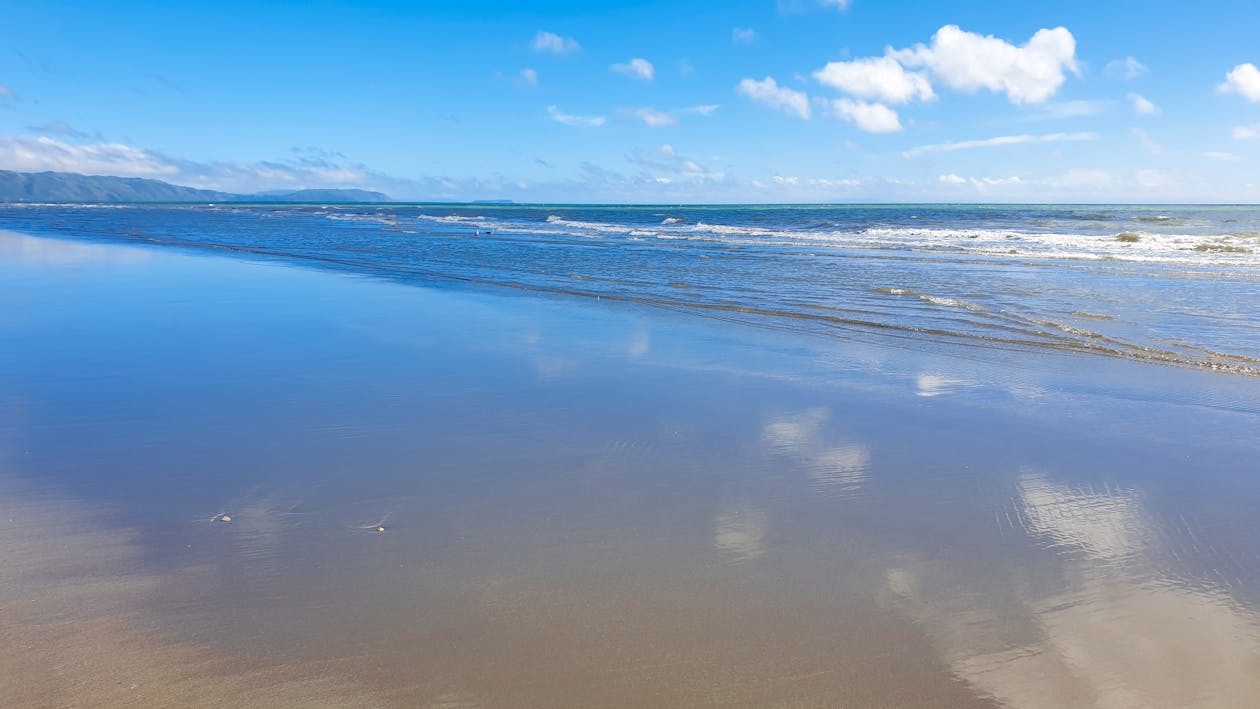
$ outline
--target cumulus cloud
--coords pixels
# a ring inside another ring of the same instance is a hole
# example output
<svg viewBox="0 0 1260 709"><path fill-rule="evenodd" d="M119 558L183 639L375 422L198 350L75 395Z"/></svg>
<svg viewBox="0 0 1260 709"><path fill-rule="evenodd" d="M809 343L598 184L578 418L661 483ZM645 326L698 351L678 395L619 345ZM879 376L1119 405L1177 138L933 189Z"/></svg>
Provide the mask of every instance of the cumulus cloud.
<svg viewBox="0 0 1260 709"><path fill-rule="evenodd" d="M548 115L555 121L565 125L576 127L598 127L603 126L606 122L606 118L602 116L587 116L563 113L556 105L551 105L547 107Z"/></svg>
<svg viewBox="0 0 1260 709"><path fill-rule="evenodd" d="M846 99L835 99L829 103L829 109L834 116L853 123L862 131L872 133L886 133L900 131L902 128L897 112L882 104Z"/></svg>
<svg viewBox="0 0 1260 709"><path fill-rule="evenodd" d="M1026 44L1017 46L999 38L965 31L955 25L947 25L936 31L929 46L921 44L909 49L890 51L889 55L904 66L925 68L938 80L953 89L971 93L984 89L1005 94L1014 104L1043 103L1054 95L1066 80L1065 72L1078 72L1075 56L1075 38L1065 27L1038 30Z"/></svg>
<svg viewBox="0 0 1260 709"><path fill-rule="evenodd" d="M1226 76L1226 80L1217 87L1221 93L1236 93L1251 102L1260 102L1260 70L1253 63L1246 63L1235 66Z"/></svg>
<svg viewBox="0 0 1260 709"><path fill-rule="evenodd" d="M653 79L655 74L654 66L648 61L642 58L633 58L625 63L614 64L609 68L615 72L620 73L634 79L649 81Z"/></svg>
<svg viewBox="0 0 1260 709"><path fill-rule="evenodd" d="M532 40L531 45L534 51L556 54L565 54L574 53L580 50L581 46L574 38L564 37L548 31L539 31Z"/></svg>
<svg viewBox="0 0 1260 709"><path fill-rule="evenodd" d="M773 77L768 76L759 81L749 78L743 79L737 86L738 93L752 100L772 107L803 119L810 119L812 114L808 97L805 93L784 87L779 86Z"/></svg>
<svg viewBox="0 0 1260 709"><path fill-rule="evenodd" d="M813 73L813 77L821 83L859 98L894 104L904 104L916 99L923 101L934 99L935 95L927 78L921 74L907 71L897 60L889 56L831 62Z"/></svg>
<svg viewBox="0 0 1260 709"><path fill-rule="evenodd" d="M732 42L736 44L751 44L756 42L758 38L757 32L751 28L737 28L732 28Z"/></svg>
<svg viewBox="0 0 1260 709"><path fill-rule="evenodd" d="M1139 94L1135 93L1129 93L1128 97L1135 112L1140 115L1156 115L1160 113L1160 109L1152 102Z"/></svg>
<svg viewBox="0 0 1260 709"><path fill-rule="evenodd" d="M1249 125L1237 126L1232 129L1232 135L1235 140L1246 140L1260 138L1260 123Z"/></svg>
<svg viewBox="0 0 1260 709"><path fill-rule="evenodd" d="M1128 80L1132 80L1144 75L1148 72L1148 68L1141 62L1134 57L1129 56L1122 59L1119 59L1108 62L1105 68L1106 74L1113 78Z"/></svg>
<svg viewBox="0 0 1260 709"><path fill-rule="evenodd" d="M1029 134L1000 136L986 139L940 143L920 146L902 152L903 157L910 158L929 153L946 152L979 148L998 147L1023 144L1061 142L1086 141L1098 140L1098 134L1090 132L1080 132L1076 133L1059 133L1036 135Z"/></svg>

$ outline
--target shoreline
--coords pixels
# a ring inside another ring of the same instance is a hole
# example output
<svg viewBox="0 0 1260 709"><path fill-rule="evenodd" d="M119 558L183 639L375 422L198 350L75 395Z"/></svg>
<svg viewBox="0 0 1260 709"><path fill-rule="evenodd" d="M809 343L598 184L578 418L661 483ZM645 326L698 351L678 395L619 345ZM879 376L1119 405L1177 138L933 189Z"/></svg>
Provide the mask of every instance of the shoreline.
<svg viewBox="0 0 1260 709"><path fill-rule="evenodd" d="M211 703L265 697L267 702L496 706L726 702L748 704L1035 705L1046 697L1245 705L1260 695L1260 570L1247 551L1260 534L1252 515L1260 490L1238 473L1257 458L1260 384L1246 377L1046 354L998 362L740 327L646 308L416 286L290 265L137 247L35 238L0 253L2 385L14 394L0 416L0 481L6 485L6 538L30 540L12 585L28 603L52 588L125 607L126 627L97 628L83 616L49 637L29 618L9 621L4 634L78 660L72 676L47 676L45 689L100 693L114 679L106 659L168 656L171 675L185 679L140 704L219 692ZM86 552L59 566L53 548L119 550L106 574L85 570ZM221 657L232 667L278 668L222 684ZM31 607L64 619L68 595L56 593ZM196 651L147 646L137 631ZM40 681L0 687L38 698Z"/></svg>

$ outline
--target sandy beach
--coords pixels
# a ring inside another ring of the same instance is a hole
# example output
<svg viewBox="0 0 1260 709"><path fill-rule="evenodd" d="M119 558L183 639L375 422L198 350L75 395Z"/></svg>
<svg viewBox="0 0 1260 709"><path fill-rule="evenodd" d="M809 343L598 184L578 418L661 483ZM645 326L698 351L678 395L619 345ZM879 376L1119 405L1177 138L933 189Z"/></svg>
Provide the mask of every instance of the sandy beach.
<svg viewBox="0 0 1260 709"><path fill-rule="evenodd" d="M0 706L925 706L1251 707L1260 701L1260 483L1260 378L1063 352L977 357L727 323L630 303L459 287L436 288L242 258L4 233L0 237Z"/></svg>

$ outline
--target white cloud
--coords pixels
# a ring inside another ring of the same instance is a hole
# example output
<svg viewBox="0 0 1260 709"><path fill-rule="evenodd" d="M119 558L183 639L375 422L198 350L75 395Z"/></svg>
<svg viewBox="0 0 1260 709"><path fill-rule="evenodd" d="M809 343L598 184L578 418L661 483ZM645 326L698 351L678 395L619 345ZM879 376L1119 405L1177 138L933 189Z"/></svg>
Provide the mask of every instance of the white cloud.
<svg viewBox="0 0 1260 709"><path fill-rule="evenodd" d="M1132 80L1144 75L1148 72L1148 68L1141 62L1134 57L1129 56L1122 59L1118 59L1107 63L1105 70L1107 75L1117 79Z"/></svg>
<svg viewBox="0 0 1260 709"><path fill-rule="evenodd" d="M556 54L567 54L579 51L581 46L575 39L561 36L547 31L539 31L532 40L531 46L535 51Z"/></svg>
<svg viewBox="0 0 1260 709"><path fill-rule="evenodd" d="M1241 159L1238 155L1232 153L1215 151L1203 152L1203 157L1223 161L1237 161Z"/></svg>
<svg viewBox="0 0 1260 709"><path fill-rule="evenodd" d="M852 5L852 0L778 0L777 8L780 13L789 14L800 13L824 9L831 9L845 11Z"/></svg>
<svg viewBox="0 0 1260 709"><path fill-rule="evenodd" d="M1161 111L1154 103L1137 93L1129 93L1128 97L1135 112L1140 115L1158 115Z"/></svg>
<svg viewBox="0 0 1260 709"><path fill-rule="evenodd" d="M647 125L651 127L666 127L678 124L678 118L668 113L662 112L648 107L644 107L633 111L633 115L641 120Z"/></svg>
<svg viewBox="0 0 1260 709"><path fill-rule="evenodd" d="M29 131L49 135L59 135L71 137L79 139L94 139L98 141L103 141L102 136L97 132L91 133L79 130L75 128L63 120L56 120L41 125L25 127Z"/></svg>
<svg viewBox="0 0 1260 709"><path fill-rule="evenodd" d="M890 56L831 62L812 75L821 83L861 99L875 100L887 103L902 104L915 100L924 101L934 99L935 95L927 78L919 73L907 72L899 62Z"/></svg>
<svg viewBox="0 0 1260 709"><path fill-rule="evenodd" d="M610 69L615 72L620 73L634 79L650 81L654 78L655 70L651 62L641 58L633 58L626 63L613 64Z"/></svg>
<svg viewBox="0 0 1260 709"><path fill-rule="evenodd" d="M695 114L703 116L710 116L717 111L721 106L717 104L708 104L704 105L698 105L682 109L682 112Z"/></svg>
<svg viewBox="0 0 1260 709"><path fill-rule="evenodd" d="M179 175L180 169L163 157L149 151L118 143L106 143L77 146L46 137L31 138L13 136L0 139L0 169L28 172L50 171L97 175L155 178L169 178Z"/></svg>
<svg viewBox="0 0 1260 709"><path fill-rule="evenodd" d="M1099 136L1095 133L1085 132L1077 133L1058 133L1037 135L1025 134L1019 135L1001 136L985 139L942 143L925 145L912 148L903 152L903 157L909 158L928 153L947 152L977 148L997 147L1022 144L1039 143L1087 141L1097 140Z"/></svg>
<svg viewBox="0 0 1260 709"><path fill-rule="evenodd" d="M737 86L738 93L751 99L804 119L808 119L812 116L808 98L805 93L784 87L780 87L772 77L768 76L764 79L759 81L749 78L743 79Z"/></svg>
<svg viewBox="0 0 1260 709"><path fill-rule="evenodd" d="M1149 136L1147 132L1139 128L1132 128L1131 132L1142 144L1150 155L1159 155L1163 153L1163 146Z"/></svg>
<svg viewBox="0 0 1260 709"><path fill-rule="evenodd" d="M645 179L660 184L689 183L721 183L727 179L727 175L721 171L707 169L695 160L679 154L671 144L662 144L658 149L646 154L640 151L633 152L628 158L630 162L639 166L645 171Z"/></svg>
<svg viewBox="0 0 1260 709"><path fill-rule="evenodd" d="M1113 102L1104 100L1071 100L1067 101L1052 101L1037 105L1036 110L1027 116L1027 120L1043 120L1084 117L1100 114L1108 110Z"/></svg>
<svg viewBox="0 0 1260 709"><path fill-rule="evenodd" d="M1237 140L1246 140L1260 138L1260 123L1250 125L1237 126L1232 129L1232 137Z"/></svg>
<svg viewBox="0 0 1260 709"><path fill-rule="evenodd" d="M757 32L751 28L737 28L732 28L732 42L736 44L751 44L756 42L758 38Z"/></svg>
<svg viewBox="0 0 1260 709"><path fill-rule="evenodd" d="M848 99L835 99L828 104L833 116L852 122L862 131L872 133L887 133L903 130L898 115L894 110L880 103L873 103Z"/></svg>
<svg viewBox="0 0 1260 709"><path fill-rule="evenodd" d="M552 105L547 107L548 114L554 120L565 125L576 127L600 127L606 123L606 118L602 116L586 116L563 113L556 106Z"/></svg>
<svg viewBox="0 0 1260 709"><path fill-rule="evenodd" d="M1260 70L1253 63L1246 63L1235 66L1226 76L1226 80L1217 87L1221 93L1236 93L1251 102L1260 102Z"/></svg>
<svg viewBox="0 0 1260 709"><path fill-rule="evenodd" d="M519 73L519 77L517 83L522 86L533 87L538 85L538 75L536 70L531 68L524 68Z"/></svg>
<svg viewBox="0 0 1260 709"><path fill-rule="evenodd" d="M954 186L969 185L978 189L983 189L988 187L1012 185L1022 185L1025 181L1017 176L998 178L986 177L982 178L970 177L964 177L951 173L939 176L938 181L943 184ZM919 378L920 396L935 396L947 384L956 382L938 376L926 375ZM925 386L925 376L929 378L926 383L932 386Z"/></svg>
<svg viewBox="0 0 1260 709"><path fill-rule="evenodd" d="M1052 97L1066 80L1065 71L1076 72L1075 39L1065 27L1038 30L1026 44L1017 46L998 38L965 31L955 25L947 25L936 31L930 47L920 44L911 49L890 52L889 56L906 66L927 68L935 78L954 89L966 92L975 92L982 89L1005 93L1011 101L1018 104L1043 102Z"/></svg>
<svg viewBox="0 0 1260 709"><path fill-rule="evenodd" d="M10 100L15 98L15 94L10 87L0 82L0 100Z"/></svg>
<svg viewBox="0 0 1260 709"><path fill-rule="evenodd" d="M295 158L278 161L263 161L251 163L201 162L173 158L157 152L119 143L101 143L74 145L46 137L7 136L0 139L0 169L30 172L49 171L157 179L180 185L242 193L247 193L270 189L292 189L324 187L368 186L372 183L382 186L390 179L357 165L345 164L344 156L315 149L295 149Z"/></svg>

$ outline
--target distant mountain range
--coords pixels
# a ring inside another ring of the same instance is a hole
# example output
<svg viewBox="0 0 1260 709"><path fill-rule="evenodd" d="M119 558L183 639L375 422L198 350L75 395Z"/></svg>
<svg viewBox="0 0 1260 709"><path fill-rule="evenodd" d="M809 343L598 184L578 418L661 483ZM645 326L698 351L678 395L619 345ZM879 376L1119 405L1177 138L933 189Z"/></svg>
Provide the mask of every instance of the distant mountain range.
<svg viewBox="0 0 1260 709"><path fill-rule="evenodd" d="M250 202L339 203L390 202L391 198L383 193L357 189L308 189L292 191L274 191L252 194L237 194L179 186L153 179L87 175L55 172L26 173L0 170L0 202L73 203Z"/></svg>

